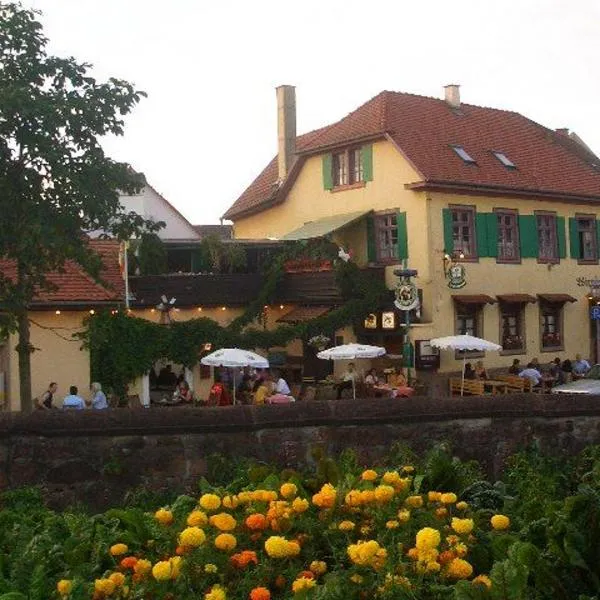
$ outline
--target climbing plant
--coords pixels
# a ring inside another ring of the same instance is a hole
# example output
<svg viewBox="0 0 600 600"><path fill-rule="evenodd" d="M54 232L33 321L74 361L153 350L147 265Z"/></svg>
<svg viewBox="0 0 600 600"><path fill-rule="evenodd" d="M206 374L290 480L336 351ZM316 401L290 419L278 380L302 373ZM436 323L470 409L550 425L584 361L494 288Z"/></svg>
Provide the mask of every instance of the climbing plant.
<svg viewBox="0 0 600 600"><path fill-rule="evenodd" d="M310 242L299 242L287 245L272 260L265 274L264 283L256 299L247 307L246 311L226 327L209 318L199 318L162 325L124 313L107 311L87 318L85 330L80 336L90 353L92 379L102 382L120 396L126 393L127 384L148 371L161 358L192 368L200 359L200 349L208 342L213 348L231 347L268 349L287 345L291 340L306 338L324 331L334 331L362 320L364 315L377 309L389 292L382 281L366 271L362 271L353 263L336 259L338 248L331 241ZM271 331L262 328L259 322L264 306L272 303L285 271L285 263L298 257L319 258L333 261L337 284L345 301L341 306L314 320L293 325L281 325Z"/></svg>

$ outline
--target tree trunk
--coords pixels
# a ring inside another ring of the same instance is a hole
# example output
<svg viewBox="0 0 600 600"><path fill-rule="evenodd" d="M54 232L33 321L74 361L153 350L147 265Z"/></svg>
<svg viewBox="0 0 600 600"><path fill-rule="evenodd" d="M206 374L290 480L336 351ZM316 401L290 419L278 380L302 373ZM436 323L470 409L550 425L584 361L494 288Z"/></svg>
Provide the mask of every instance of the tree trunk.
<svg viewBox="0 0 600 600"><path fill-rule="evenodd" d="M25 312L19 312L18 319L18 330L19 342L16 348L19 359L19 382L21 406L21 410L28 413L33 411L31 373L31 354L33 350L30 341L30 326L26 310Z"/></svg>

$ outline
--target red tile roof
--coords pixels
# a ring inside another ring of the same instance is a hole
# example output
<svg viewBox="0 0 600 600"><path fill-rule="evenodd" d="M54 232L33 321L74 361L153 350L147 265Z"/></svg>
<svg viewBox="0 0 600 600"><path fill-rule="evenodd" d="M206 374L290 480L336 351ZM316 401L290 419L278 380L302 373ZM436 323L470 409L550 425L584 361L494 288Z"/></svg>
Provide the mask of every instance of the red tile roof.
<svg viewBox="0 0 600 600"><path fill-rule="evenodd" d="M281 186L277 184L277 159L273 160L225 213L224 218L232 219L257 212L283 200L306 155L367 138L387 135L396 144L419 173L421 184L447 184L457 186L478 187L534 194L555 194L600 200L600 160L583 146L562 133L548 129L515 112L464 104L458 109L451 108L444 100L410 94L384 91L338 122L299 137L296 142L299 160L288 176L288 182ZM476 161L475 165L465 163L451 148L453 144L462 146ZM516 169L507 169L491 152L501 151L516 165Z"/></svg>
<svg viewBox="0 0 600 600"><path fill-rule="evenodd" d="M51 273L47 278L57 288L49 291L39 291L34 300L34 304L47 304L51 305L64 303L77 304L88 304L124 301L124 282L121 276L118 259L119 249L119 242L112 240L91 240L90 245L101 257L103 264L101 276L106 285L99 284L79 266L71 261L67 262L63 273ZM3 275L11 278L16 275L16 267L13 261L5 260L0 260L0 271Z"/></svg>

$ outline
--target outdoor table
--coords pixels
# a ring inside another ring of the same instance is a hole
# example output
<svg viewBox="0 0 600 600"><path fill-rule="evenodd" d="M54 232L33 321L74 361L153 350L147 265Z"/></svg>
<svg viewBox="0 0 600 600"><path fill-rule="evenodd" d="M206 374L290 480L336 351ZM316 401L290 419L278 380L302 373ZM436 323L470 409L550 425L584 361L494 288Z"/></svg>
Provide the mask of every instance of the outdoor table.
<svg viewBox="0 0 600 600"><path fill-rule="evenodd" d="M549 393L551 389L555 382L555 378L553 376L549 375L543 375L540 381L540 385L543 393Z"/></svg>
<svg viewBox="0 0 600 600"><path fill-rule="evenodd" d="M489 380L483 380L484 387L490 389L490 393L493 395L499 394L503 394L507 393L508 382L499 380L487 379Z"/></svg>

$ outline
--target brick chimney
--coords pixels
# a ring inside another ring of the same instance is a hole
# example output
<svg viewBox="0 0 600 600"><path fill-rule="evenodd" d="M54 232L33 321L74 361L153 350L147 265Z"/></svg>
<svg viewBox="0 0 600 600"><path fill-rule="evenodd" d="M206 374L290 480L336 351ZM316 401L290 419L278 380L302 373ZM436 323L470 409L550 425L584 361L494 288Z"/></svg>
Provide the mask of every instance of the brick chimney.
<svg viewBox="0 0 600 600"><path fill-rule="evenodd" d="M296 144L296 110L295 87L290 85L283 85L276 88L278 113L277 118L278 140L278 177L281 181L286 178L295 160Z"/></svg>
<svg viewBox="0 0 600 600"><path fill-rule="evenodd" d="M451 84L444 86L445 94L445 100L447 104L451 107L456 109L460 107L460 86L457 84Z"/></svg>

